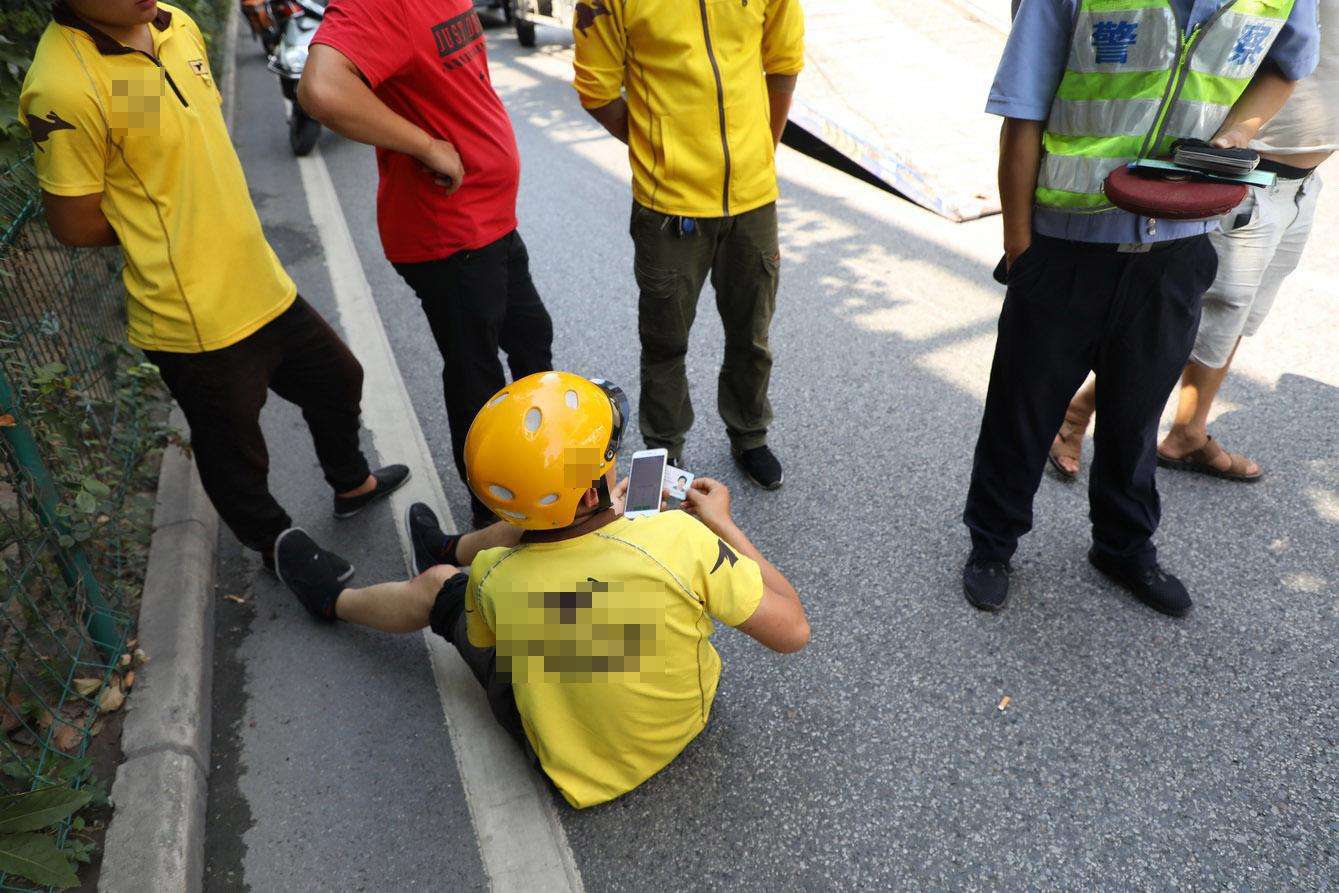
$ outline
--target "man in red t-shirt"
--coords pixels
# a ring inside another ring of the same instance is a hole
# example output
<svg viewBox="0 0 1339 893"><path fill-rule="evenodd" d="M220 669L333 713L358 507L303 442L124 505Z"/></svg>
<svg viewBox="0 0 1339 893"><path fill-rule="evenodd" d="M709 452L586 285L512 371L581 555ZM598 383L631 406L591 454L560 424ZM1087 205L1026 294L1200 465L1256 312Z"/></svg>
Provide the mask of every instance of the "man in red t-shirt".
<svg viewBox="0 0 1339 893"><path fill-rule="evenodd" d="M513 379L551 369L552 322L531 280L527 250L515 227L520 158L508 114L491 84L482 29L471 0L333 0L315 37L297 97L304 110L343 136L378 147L378 226L386 257L418 295L444 360L443 383L456 467L464 480L463 440L476 413L506 382L497 350L505 350ZM497 520L485 506L472 496L475 527Z"/></svg>

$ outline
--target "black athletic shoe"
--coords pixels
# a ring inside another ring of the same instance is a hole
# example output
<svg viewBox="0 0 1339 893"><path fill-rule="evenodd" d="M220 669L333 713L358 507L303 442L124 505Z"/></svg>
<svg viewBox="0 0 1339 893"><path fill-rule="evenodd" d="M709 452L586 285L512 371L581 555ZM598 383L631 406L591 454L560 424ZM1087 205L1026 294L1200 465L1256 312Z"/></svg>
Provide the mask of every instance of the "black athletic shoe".
<svg viewBox="0 0 1339 893"><path fill-rule="evenodd" d="M976 608L983 611L996 612L1001 610L1006 606L1009 590L1011 568L1007 562L977 560L969 559L962 572L964 593L967 600Z"/></svg>
<svg viewBox="0 0 1339 893"><path fill-rule="evenodd" d="M445 534L441 529L439 519L430 507L422 503L414 503L406 510L405 525L412 547L413 571L416 576L437 565L448 564L455 565L457 561L456 546L461 536Z"/></svg>
<svg viewBox="0 0 1339 893"><path fill-rule="evenodd" d="M340 556L334 553L328 553L333 561L338 572L338 582L345 583L353 577L355 570L353 566ZM261 552L263 569L277 577L275 562L275 551L272 547Z"/></svg>
<svg viewBox="0 0 1339 893"><path fill-rule="evenodd" d="M1092 549L1088 553L1089 562L1105 576L1125 588L1146 605L1163 614L1175 617L1182 617L1189 611L1193 604L1186 588L1176 577L1162 570L1159 565L1145 566L1131 562L1122 562Z"/></svg>
<svg viewBox="0 0 1339 893"><path fill-rule="evenodd" d="M767 490L775 490L783 486L784 474L781 464L769 447L764 445L743 451L732 451L735 461L749 479L759 486Z"/></svg>
<svg viewBox="0 0 1339 893"><path fill-rule="evenodd" d="M301 528L291 528L280 534L275 545L275 569L279 580L296 595L306 610L319 620L332 622L336 619L335 603L344 586L339 577L341 567L348 563L322 548Z"/></svg>
<svg viewBox="0 0 1339 893"><path fill-rule="evenodd" d="M396 464L385 467L372 472L372 476L376 479L376 488L362 495L350 497L334 496L334 517L341 520L351 518L372 503L391 494L409 480L411 475L408 466Z"/></svg>

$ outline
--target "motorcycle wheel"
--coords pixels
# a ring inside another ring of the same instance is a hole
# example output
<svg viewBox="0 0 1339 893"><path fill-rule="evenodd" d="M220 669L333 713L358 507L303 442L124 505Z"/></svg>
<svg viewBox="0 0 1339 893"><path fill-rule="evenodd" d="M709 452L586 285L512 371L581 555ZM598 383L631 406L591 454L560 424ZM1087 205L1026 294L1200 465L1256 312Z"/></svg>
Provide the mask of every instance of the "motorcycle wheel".
<svg viewBox="0 0 1339 893"><path fill-rule="evenodd" d="M307 114L294 102L289 134L291 150L299 157L308 155L315 146L321 133L321 123Z"/></svg>

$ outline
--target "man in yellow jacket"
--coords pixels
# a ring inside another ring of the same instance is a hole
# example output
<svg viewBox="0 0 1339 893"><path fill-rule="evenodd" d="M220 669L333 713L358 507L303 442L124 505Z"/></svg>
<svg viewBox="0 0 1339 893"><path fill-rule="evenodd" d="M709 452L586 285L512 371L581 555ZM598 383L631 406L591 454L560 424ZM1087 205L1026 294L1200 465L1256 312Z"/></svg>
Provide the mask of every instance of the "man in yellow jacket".
<svg viewBox="0 0 1339 893"><path fill-rule="evenodd" d="M628 145L633 177L632 237L634 242L641 348L640 428L648 448L666 448L677 466L694 416L684 367L689 335L703 283L710 272L726 336L717 400L737 463L754 482L769 490L782 485L783 468L766 443L772 412L767 392L772 365L768 334L778 286L777 187L774 158L803 60L803 15L799 0L587 0L577 4L575 27L575 86L584 108L612 134Z"/></svg>

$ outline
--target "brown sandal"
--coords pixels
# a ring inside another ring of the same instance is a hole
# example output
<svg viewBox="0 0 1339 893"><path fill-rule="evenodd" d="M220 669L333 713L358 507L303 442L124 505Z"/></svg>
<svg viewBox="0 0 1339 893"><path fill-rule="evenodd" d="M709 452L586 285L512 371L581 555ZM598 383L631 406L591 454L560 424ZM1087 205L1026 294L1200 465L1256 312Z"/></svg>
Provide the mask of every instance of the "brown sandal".
<svg viewBox="0 0 1339 893"><path fill-rule="evenodd" d="M1159 451L1157 458L1158 466L1165 468L1191 472L1235 482L1252 483L1259 481L1263 476L1263 470L1259 470L1253 475L1247 474L1245 470L1251 462L1243 455L1226 452L1210 435L1204 445L1180 458L1167 457ZM1212 462L1221 455L1228 455L1229 465L1227 469L1216 468Z"/></svg>
<svg viewBox="0 0 1339 893"><path fill-rule="evenodd" d="M1067 410L1065 419L1053 442L1048 454L1048 460L1053 469L1066 481L1076 480L1082 467L1082 448L1084 439L1091 420L1091 415L1086 416L1076 415ZM1077 471L1071 472L1059 462L1063 458L1073 458L1078 464ZM1068 442L1072 439L1078 440L1072 447Z"/></svg>

